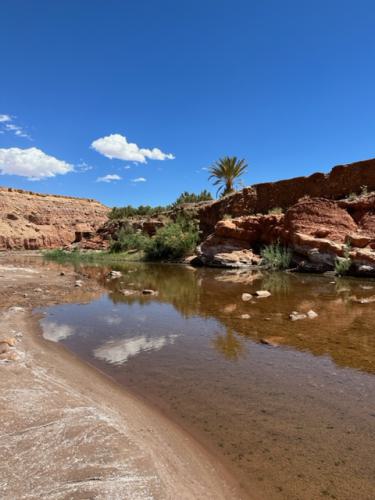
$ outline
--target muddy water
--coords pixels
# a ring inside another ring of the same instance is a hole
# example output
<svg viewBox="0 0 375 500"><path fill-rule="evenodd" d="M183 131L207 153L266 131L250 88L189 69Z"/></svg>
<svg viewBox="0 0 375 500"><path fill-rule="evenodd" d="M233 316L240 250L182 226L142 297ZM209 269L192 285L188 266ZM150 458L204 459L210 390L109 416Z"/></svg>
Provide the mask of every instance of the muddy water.
<svg viewBox="0 0 375 500"><path fill-rule="evenodd" d="M373 499L375 495L375 303L370 300L375 294L375 281L286 274L267 274L199 269L165 265L128 264L117 269L122 271L122 278L107 280L107 267L86 267L85 272L99 280L108 291L100 299L88 304L60 305L47 309L41 322L46 340L60 342L177 421L220 457L239 477L245 497L257 490L266 499ZM271 297L244 302L241 298L243 292L253 293L257 290L270 290ZM311 309L318 313L318 318L290 321L289 314L293 311L304 313ZM159 295L142 295L137 292L145 288L157 290ZM270 338L278 345L274 347L260 343Z"/></svg>

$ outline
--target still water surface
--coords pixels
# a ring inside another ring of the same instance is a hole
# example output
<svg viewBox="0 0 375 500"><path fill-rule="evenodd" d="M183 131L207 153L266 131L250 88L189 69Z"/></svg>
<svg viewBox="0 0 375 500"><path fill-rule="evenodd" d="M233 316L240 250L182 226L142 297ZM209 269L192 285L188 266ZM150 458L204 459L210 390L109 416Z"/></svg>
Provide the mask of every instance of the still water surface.
<svg viewBox="0 0 375 500"><path fill-rule="evenodd" d="M375 499L375 302L361 303L357 301L375 296L375 281L277 273L268 274L246 271L225 271L168 265L132 264L112 267L122 272L122 278L107 280L108 266L86 267L84 272L100 281L107 293L86 304L63 304L46 309L41 323L45 339L61 343L178 422L225 462L239 478L246 498L255 490L270 499ZM288 317L292 311L305 312L312 309L319 314L317 318L292 322ZM243 292L253 293L257 290L270 290L271 297L244 302L241 298ZM260 340L276 336L277 348L264 345ZM145 288L159 291L157 296L139 294Z"/></svg>

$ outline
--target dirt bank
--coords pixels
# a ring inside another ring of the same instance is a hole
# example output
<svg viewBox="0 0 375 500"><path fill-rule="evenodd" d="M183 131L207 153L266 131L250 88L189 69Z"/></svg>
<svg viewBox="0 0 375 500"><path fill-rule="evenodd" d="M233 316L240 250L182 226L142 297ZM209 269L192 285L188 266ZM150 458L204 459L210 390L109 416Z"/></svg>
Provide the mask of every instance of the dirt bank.
<svg viewBox="0 0 375 500"><path fill-rule="evenodd" d="M188 435L161 415L133 397L89 366L83 364L57 344L42 340L38 324L38 315L31 310L36 307L65 302L87 302L103 293L97 283L72 271L61 271L58 265L49 263L36 266L26 261L17 266L9 254L0 256L0 344L3 352L0 356L0 421L1 425L0 454L0 497L5 499L24 498L106 498L110 499L137 498L205 498L241 498L236 484L222 466ZM76 280L83 280L82 286L76 286Z"/></svg>

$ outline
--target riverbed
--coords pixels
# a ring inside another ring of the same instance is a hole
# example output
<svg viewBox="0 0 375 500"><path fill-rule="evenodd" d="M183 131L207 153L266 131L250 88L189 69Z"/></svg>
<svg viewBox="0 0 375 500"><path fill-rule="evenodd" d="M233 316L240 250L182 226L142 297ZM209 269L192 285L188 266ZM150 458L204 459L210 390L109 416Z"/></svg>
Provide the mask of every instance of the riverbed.
<svg viewBox="0 0 375 500"><path fill-rule="evenodd" d="M372 499L375 491L375 304L375 281L283 273L262 273L258 271L227 271L175 265L130 263L119 266L78 266L81 274L97 281L105 292L87 303L68 303L37 310L44 315L40 322L45 340L61 344L175 422L218 457L239 480L245 497L256 491L268 499L310 499L314 498ZM302 315L312 310L318 315L311 320L308 316L293 322L290 318L292 311ZM255 297L258 290L268 290L271 295L265 298ZM108 276L111 269L121 272L121 276ZM244 292L253 295L249 301L241 299Z"/></svg>

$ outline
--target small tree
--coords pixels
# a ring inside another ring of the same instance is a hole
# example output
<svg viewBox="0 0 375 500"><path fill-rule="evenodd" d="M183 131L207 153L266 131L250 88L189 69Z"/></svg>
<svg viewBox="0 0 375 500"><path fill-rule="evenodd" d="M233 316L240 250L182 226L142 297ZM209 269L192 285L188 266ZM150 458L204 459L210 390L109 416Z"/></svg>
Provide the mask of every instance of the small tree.
<svg viewBox="0 0 375 500"><path fill-rule="evenodd" d="M237 159L237 157L230 157L226 156L216 161L209 169L210 174L209 180L214 179L213 184L218 187L217 194L221 193L222 197L235 191L235 183L246 170L248 166L244 159Z"/></svg>

